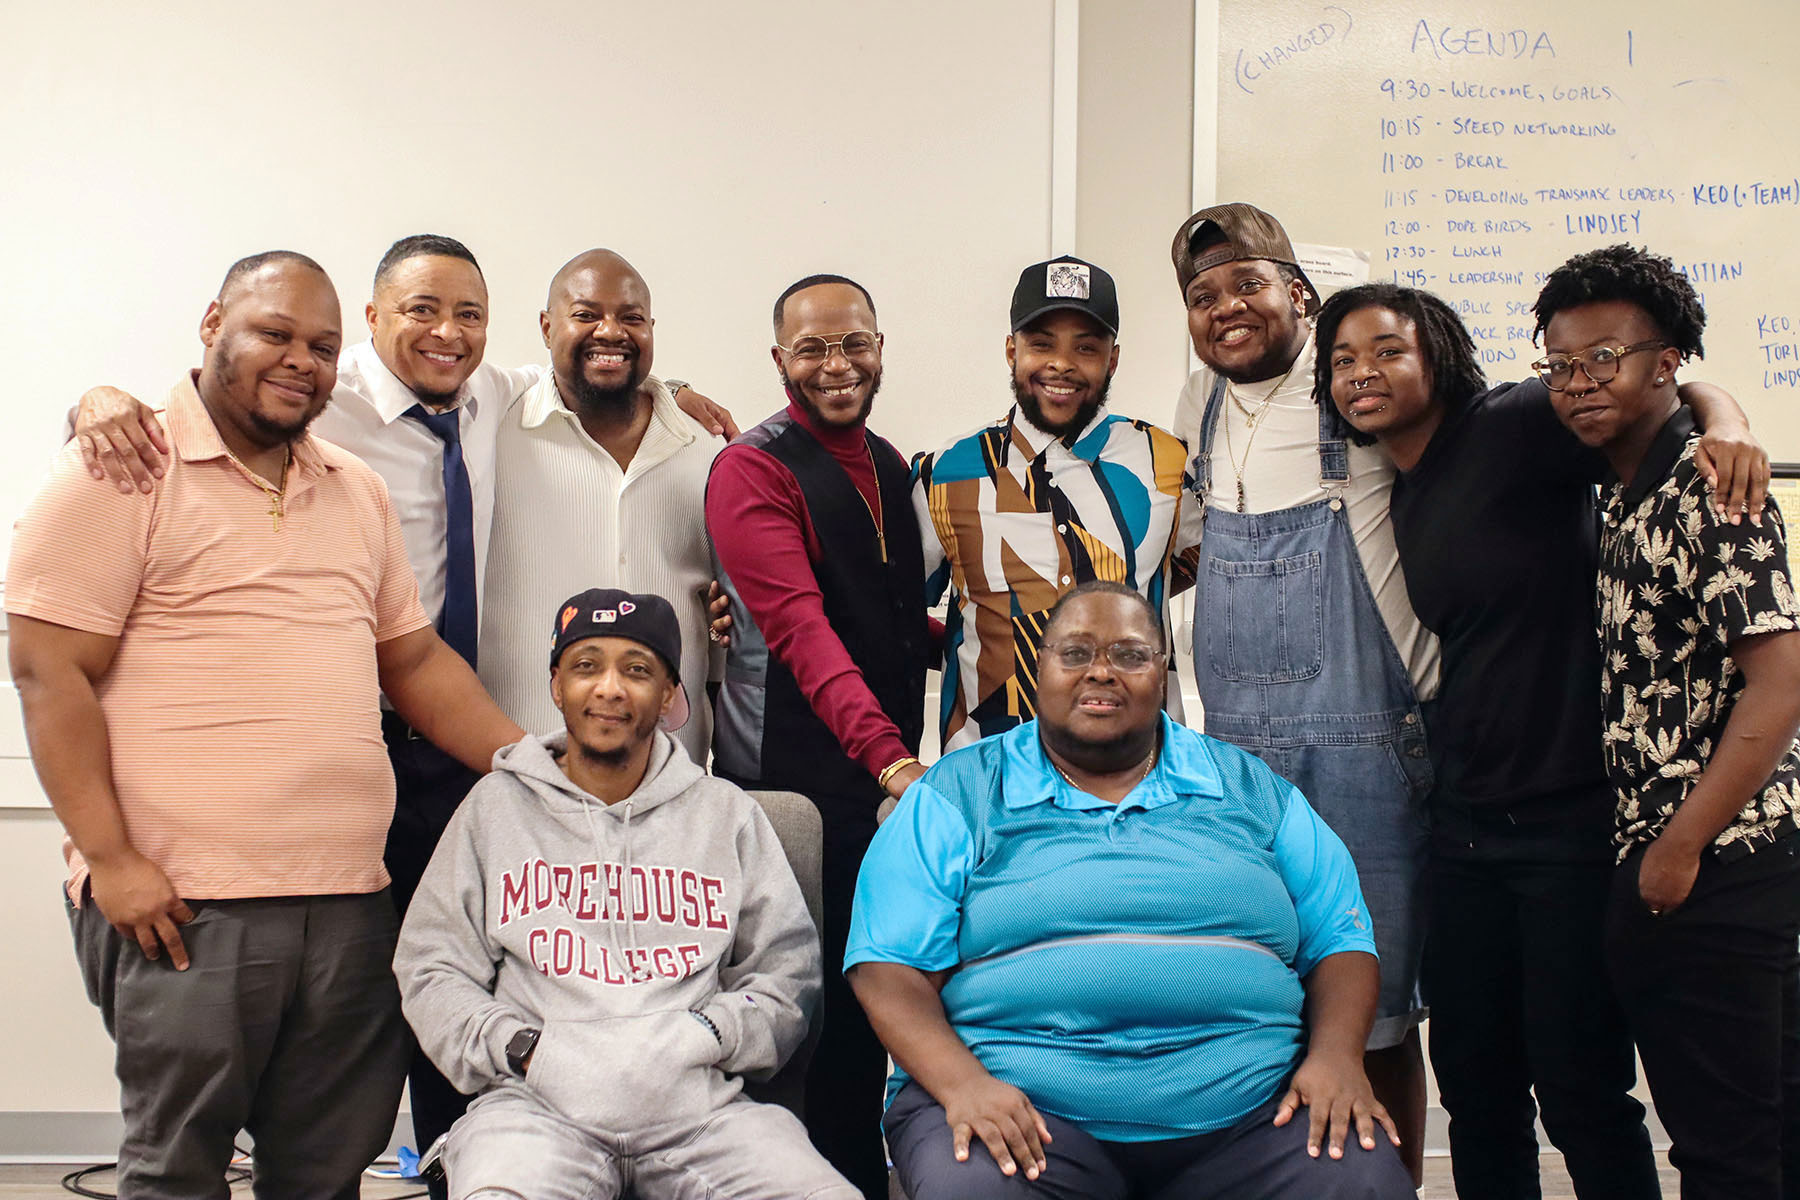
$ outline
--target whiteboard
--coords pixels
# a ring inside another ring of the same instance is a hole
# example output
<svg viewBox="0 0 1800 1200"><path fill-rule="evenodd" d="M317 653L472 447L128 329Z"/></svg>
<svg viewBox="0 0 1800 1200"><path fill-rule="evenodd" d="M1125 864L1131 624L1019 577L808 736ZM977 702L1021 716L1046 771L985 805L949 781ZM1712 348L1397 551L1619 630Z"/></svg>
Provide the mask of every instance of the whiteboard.
<svg viewBox="0 0 1800 1200"><path fill-rule="evenodd" d="M1684 377L1715 381L1736 394L1774 458L1800 459L1800 233L1800 81L1790 57L1800 38L1800 5L1783 0L1717 0L1712 4L1497 0L1423 6L1376 0L1323 5L1302 0L1219 0L1218 74L1195 85L1217 90L1217 198L1253 202L1281 219L1293 240L1367 250L1373 277L1434 290L1462 312L1491 380L1523 379L1535 357L1530 309L1546 274L1575 253L1624 240L1669 256L1687 273L1707 305L1706 360L1684 368Z"/></svg>

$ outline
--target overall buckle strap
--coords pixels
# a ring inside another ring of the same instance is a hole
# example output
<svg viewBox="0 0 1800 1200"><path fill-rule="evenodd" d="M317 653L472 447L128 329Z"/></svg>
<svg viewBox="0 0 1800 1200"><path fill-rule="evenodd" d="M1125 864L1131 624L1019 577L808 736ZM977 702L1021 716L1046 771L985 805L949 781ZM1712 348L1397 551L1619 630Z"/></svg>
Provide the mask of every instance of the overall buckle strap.
<svg viewBox="0 0 1800 1200"><path fill-rule="evenodd" d="M1320 461L1320 486L1325 491L1341 490L1349 481L1348 447L1345 438L1340 436L1336 413L1326 405L1315 401L1319 411L1318 449Z"/></svg>

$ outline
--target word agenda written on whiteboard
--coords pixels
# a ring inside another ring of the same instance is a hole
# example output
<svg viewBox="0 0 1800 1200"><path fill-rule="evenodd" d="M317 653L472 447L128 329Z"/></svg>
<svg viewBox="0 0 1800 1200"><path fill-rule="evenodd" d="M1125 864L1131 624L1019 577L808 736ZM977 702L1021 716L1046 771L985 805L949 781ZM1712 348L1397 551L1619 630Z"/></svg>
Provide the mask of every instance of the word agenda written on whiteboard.
<svg viewBox="0 0 1800 1200"><path fill-rule="evenodd" d="M1800 6L1718 0L1699 22L1688 4L1602 0L1579 7L1539 0L1458 4L1434 11L1388 2L1323 6L1274 0L1221 0L1218 78L1219 198L1249 200L1277 214L1295 239L1366 249L1373 277L1436 291L1464 316L1490 378L1522 378L1537 355L1530 309L1547 273L1575 253L1623 241L1667 254L1688 274L1709 310L1704 374L1732 389L1783 436L1786 457L1800 458L1800 360L1800 303L1791 298L1800 255L1800 140L1790 122L1800 107L1800 82L1775 49L1800 41Z"/></svg>

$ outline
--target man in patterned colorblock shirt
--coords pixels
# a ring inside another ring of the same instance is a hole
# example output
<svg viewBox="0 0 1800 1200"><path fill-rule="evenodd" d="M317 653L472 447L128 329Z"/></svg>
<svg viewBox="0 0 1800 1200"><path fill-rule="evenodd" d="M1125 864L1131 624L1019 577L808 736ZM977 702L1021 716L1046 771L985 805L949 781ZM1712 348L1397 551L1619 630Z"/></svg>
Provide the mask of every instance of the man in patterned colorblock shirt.
<svg viewBox="0 0 1800 1200"><path fill-rule="evenodd" d="M1177 438L1153 425L1109 413L1105 401L1118 358L1118 304L1112 277L1095 265L1068 256L1026 268L1015 289L1006 352L1016 404L1004 417L916 461L914 502L924 543L928 601L934 603L950 588L940 729L945 752L1035 718L1037 656L1047 612L1063 594L1092 579L1119 582L1138 590L1165 619L1185 452ZM1169 710L1180 717L1180 688L1169 687Z"/></svg>
<svg viewBox="0 0 1800 1200"><path fill-rule="evenodd" d="M1538 366L1564 423L1586 444L1604 452L1616 477L1606 493L1598 590L1606 760L1618 797L1619 862L1607 918L1606 953L1689 1199L1791 1195L1800 1108L1794 1045L1800 1044L1800 837L1795 836L1800 803L1800 609L1791 586L1782 522L1775 505L1722 518L1694 461L1695 421L1676 398L1676 368L1700 350L1705 314L1689 282L1665 259L1622 245L1578 255L1550 275L1535 307L1547 354Z"/></svg>

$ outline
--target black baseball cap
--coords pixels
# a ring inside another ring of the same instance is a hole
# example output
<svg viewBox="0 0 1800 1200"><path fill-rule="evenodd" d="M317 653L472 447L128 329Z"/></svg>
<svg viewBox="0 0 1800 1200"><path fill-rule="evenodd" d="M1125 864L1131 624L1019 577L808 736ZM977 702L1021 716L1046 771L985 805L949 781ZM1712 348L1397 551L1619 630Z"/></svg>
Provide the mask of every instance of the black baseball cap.
<svg viewBox="0 0 1800 1200"><path fill-rule="evenodd" d="M1047 262L1034 264L1023 271L1015 288L1011 308L1011 332L1015 333L1048 312L1069 309L1087 313L1116 338L1119 326L1119 312L1116 288L1112 277L1103 269L1073 256L1064 256Z"/></svg>
<svg viewBox="0 0 1800 1200"><path fill-rule="evenodd" d="M676 614L667 600L656 594L633 594L620 589L592 588L569 598L557 611L550 664L554 670L567 646L592 637L622 637L642 644L662 659L677 685L677 695L664 722L667 728L679 729L691 715L688 699L680 678L681 634Z"/></svg>

